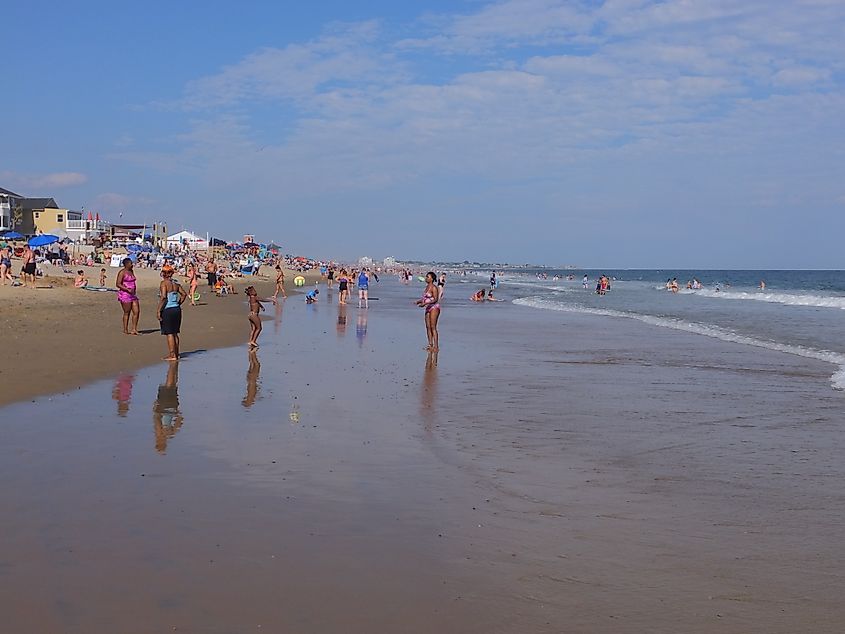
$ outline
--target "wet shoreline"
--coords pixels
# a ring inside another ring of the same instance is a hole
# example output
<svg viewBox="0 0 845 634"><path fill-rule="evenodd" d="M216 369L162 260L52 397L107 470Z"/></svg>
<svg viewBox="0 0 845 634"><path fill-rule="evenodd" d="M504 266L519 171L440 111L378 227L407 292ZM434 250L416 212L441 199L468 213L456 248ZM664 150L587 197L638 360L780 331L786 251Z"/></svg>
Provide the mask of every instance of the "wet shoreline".
<svg viewBox="0 0 845 634"><path fill-rule="evenodd" d="M425 353L421 312L411 304L419 289L387 281L370 293L381 298L367 311L326 301L307 307L297 298L267 320L256 356L241 348L212 350L180 362L176 377L166 363L141 369L129 386L117 376L74 392L3 408L0 503L10 511L0 555L0 583L8 626L18 632L249 631L303 631L608 632L629 631L834 632L844 616L837 577L842 559L839 424L843 396L828 389L826 364L605 317L553 314L507 304L477 306L457 298L459 285L448 287L440 329L443 349L435 359Z"/></svg>

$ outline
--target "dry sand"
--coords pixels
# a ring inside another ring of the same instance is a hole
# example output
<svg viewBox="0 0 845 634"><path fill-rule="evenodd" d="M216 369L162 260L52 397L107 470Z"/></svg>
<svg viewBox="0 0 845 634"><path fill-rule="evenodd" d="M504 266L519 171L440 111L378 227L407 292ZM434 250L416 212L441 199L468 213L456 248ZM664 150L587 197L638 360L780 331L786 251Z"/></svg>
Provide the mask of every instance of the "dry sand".
<svg viewBox="0 0 845 634"><path fill-rule="evenodd" d="M160 333L156 315L158 286L161 279L157 270L136 268L141 309L139 325L140 337L122 335L122 312L114 292L92 292L73 288L73 276L63 274L49 265L44 265L47 270L59 273L39 279L35 290L22 287L0 286L0 323L4 363L0 365L0 405L31 398L37 395L75 389L95 379L152 364L166 356L166 343ZM236 345L247 341L249 333L243 289L250 284L255 285L262 298L273 294L273 278L260 276L256 278L236 278L235 287L239 294L217 298L202 279L199 287L202 297L198 306L184 305L181 344L182 353ZM98 285L101 266L72 268L83 269L92 285ZM107 285L113 285L119 269L107 268ZM286 288L290 294L295 272L286 270ZM306 276L311 284L318 276L313 273Z"/></svg>

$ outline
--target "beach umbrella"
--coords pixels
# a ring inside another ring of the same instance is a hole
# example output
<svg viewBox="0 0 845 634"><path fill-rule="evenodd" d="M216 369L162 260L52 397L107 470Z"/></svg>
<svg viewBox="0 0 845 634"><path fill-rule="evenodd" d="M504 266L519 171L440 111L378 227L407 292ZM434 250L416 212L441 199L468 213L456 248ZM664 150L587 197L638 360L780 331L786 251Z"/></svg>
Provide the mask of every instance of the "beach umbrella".
<svg viewBox="0 0 845 634"><path fill-rule="evenodd" d="M9 231L2 234L3 238L8 239L12 239L14 240L21 239L25 236L15 231Z"/></svg>
<svg viewBox="0 0 845 634"><path fill-rule="evenodd" d="M48 234L44 234L42 235L36 236L28 240L28 245L32 247L35 246L44 246L58 242L60 238L54 235Z"/></svg>

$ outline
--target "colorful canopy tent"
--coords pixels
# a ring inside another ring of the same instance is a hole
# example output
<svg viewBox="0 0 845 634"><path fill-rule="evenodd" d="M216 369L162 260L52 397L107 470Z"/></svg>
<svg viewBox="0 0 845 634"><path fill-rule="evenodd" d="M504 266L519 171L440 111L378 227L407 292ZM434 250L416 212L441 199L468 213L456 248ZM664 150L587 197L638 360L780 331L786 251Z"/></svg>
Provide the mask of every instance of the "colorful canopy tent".
<svg viewBox="0 0 845 634"><path fill-rule="evenodd" d="M199 236L188 231L182 231L174 235L168 236L167 241L168 246L173 245L187 245L188 248L193 249L204 249L208 248L208 242L206 238Z"/></svg>

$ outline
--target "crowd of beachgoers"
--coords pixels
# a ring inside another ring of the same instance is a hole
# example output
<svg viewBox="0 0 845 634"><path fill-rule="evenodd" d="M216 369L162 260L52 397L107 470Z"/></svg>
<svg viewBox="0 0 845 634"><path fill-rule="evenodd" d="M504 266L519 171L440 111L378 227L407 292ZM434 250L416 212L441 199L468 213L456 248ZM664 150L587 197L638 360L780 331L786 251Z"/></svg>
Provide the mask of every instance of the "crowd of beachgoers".
<svg viewBox="0 0 845 634"><path fill-rule="evenodd" d="M415 280L426 285L416 304L423 311L428 352L439 351L438 324L446 282L446 274L400 267L385 270L380 267L342 265L335 262L283 254L259 244L230 245L203 250L192 249L188 244L172 244L160 249L147 242L82 247L62 242L40 245L0 241L0 276L2 284L31 289L70 286L83 290L115 293L121 310L123 334L134 336L141 334L138 327L141 310L138 281L140 272L147 271L160 278L155 313L168 345L167 361L180 359L179 339L183 304L194 306L201 305L202 290L218 297L242 294L248 303L249 337L248 344L251 350L257 349L264 303L287 299L286 272L292 275L295 286L304 286L306 272L310 282L318 282L304 292L306 304L319 302L319 282L330 292L336 287L338 303L345 306L356 293L360 309L369 309L369 284L378 281L380 272L394 274L407 284ZM494 294L498 286L497 272L493 271L488 288L473 293L468 299L474 302L501 302ZM255 286L259 281L272 282L274 290L271 296L261 297Z"/></svg>
<svg viewBox="0 0 845 634"><path fill-rule="evenodd" d="M279 264L290 270L301 272L312 270L330 263L300 256L284 255L260 245L216 247L209 250L194 250L185 245L170 245L165 248L157 248L148 243L106 244L100 247L74 245L57 241L51 244L38 246L25 242L3 240L0 235L0 283L5 285L34 287L38 278L73 275L78 274L77 267L84 266L120 267L124 258L130 258L136 267L160 270L163 266L170 266L180 273L187 275L191 268L205 267L211 259L217 269L217 277L222 279L250 275L258 275L262 266Z"/></svg>

